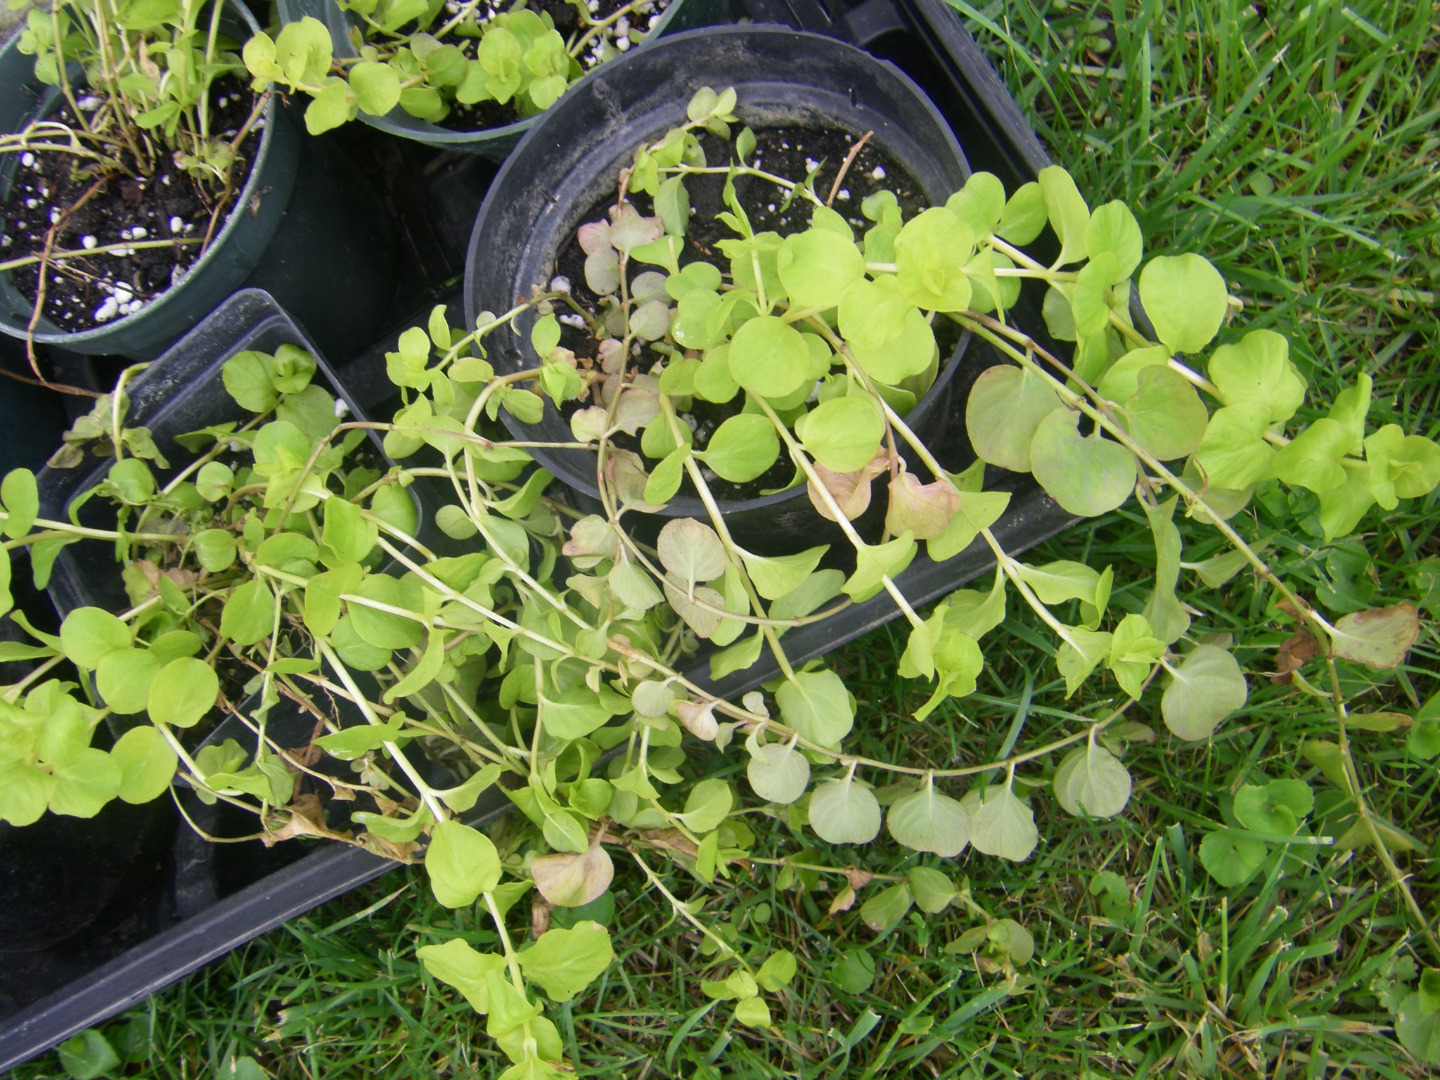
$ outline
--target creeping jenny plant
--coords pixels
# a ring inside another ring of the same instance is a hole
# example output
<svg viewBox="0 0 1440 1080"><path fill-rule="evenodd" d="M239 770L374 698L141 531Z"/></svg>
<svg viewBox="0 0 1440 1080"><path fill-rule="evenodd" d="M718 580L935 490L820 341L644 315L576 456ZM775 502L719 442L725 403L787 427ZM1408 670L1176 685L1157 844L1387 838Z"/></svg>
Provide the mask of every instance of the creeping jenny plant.
<svg viewBox="0 0 1440 1080"><path fill-rule="evenodd" d="M313 98L306 110L306 125L313 135L339 126L360 114L383 116L398 107L415 119L440 124L457 109L479 105L508 106L523 118L547 109L585 69L626 50L645 35L640 25L665 7L656 0L632 0L600 18L581 0L572 0L576 27L568 36L558 31L550 13L521 7L492 13L483 0L444 4L413 0L344 0L338 6L357 20L355 60L340 59L326 24L310 15L284 24L275 38L259 32L245 45L244 58L259 90L275 84Z"/></svg>
<svg viewBox="0 0 1440 1080"><path fill-rule="evenodd" d="M1214 530L1228 550L1190 567L1217 590L1238 572L1259 575L1295 632L1293 685L1333 707L1337 738L1306 745L1334 793L1322 838L1309 786L1286 781L1236 792L1233 827L1213 830L1199 844L1199 860L1220 883L1238 887L1275 860L1313 858L1313 843L1373 849L1429 936L1393 854L1405 836L1368 806L1346 743L1345 670L1395 667L1417 636L1416 608L1405 600L1332 618L1272 571L1244 519L1247 503L1284 488L1313 495L1294 529L1327 542L1353 533L1373 509L1428 494L1440 480L1440 447L1393 425L1371 428L1366 376L1328 403L1311 405L1283 335L1229 325L1237 312L1221 277L1200 255L1146 257L1135 216L1119 202L1092 209L1059 167L1011 193L982 172L944 204L910 217L880 197L860 238L804 177L771 177L745 163L754 137L741 128L726 164L704 162L695 133L734 131L735 94L701 90L683 127L638 150L606 221L583 231L588 276L604 312L575 311L601 345L588 365L562 346L556 316L574 297L546 291L469 329L451 328L439 308L386 359L405 402L389 425L339 423L301 354L240 354L226 365L226 386L257 420L197 435L198 459L162 481L133 450L147 441L122 427L123 386L90 428L116 460L100 492L121 506L114 531L37 518L34 477L18 470L3 482L5 552L27 545L42 579L58 545L89 539L118 545L133 607L118 614L83 608L3 657L36 659L35 672L3 690L0 816L13 823L159 796L178 772L205 794L254 809L264 834L337 836L407 860L421 855L440 903L482 909L494 924L494 949L457 937L420 946L424 965L479 1010L516 1076L560 1076L566 1048L543 1000L567 1002L601 975L614 955L608 929L587 919L549 926L554 907L583 908L607 892L620 857L709 942L702 992L759 1028L797 969L790 953L739 954L715 915L672 891L653 866L668 857L707 884L737 873L755 840L745 814L761 810L818 839L810 857L844 878L849 846L888 840L934 857L866 899L860 914L876 930L968 899L939 865L965 852L1024 861L1041 841L1031 803L1052 798L1069 815L1120 815L1132 797L1126 746L1158 736L1142 719L1155 712L1173 738L1202 742L1247 701L1247 680L1224 635L1176 598L1184 554L1174 517L1181 512ZM1112 706L1045 744L1017 746L1002 760L960 768L858 757L845 749L860 707L836 672L786 657L785 631L884 591L909 625L901 673L934 686L914 724L948 725L974 688L1012 602L1031 607L1054 635L1056 665L1070 693L1091 679L1113 685ZM1134 571L1151 581L1143 601L1111 602L1117 568L1067 560L1032 566L1003 550L992 532L1011 496L986 485L990 468L1028 474L1070 513L1093 517L1137 501L1155 541ZM816 507L844 532L844 550L767 557L730 538L708 478L758 475L783 456ZM950 475L903 416L936 361L934 320L955 319L1005 358L976 381L965 419L980 465ZM809 228L787 237L755 232L733 192L724 220L736 235L711 262L686 249L687 177L713 169L761 176L812 207ZM593 447L604 512L585 516L551 495L525 444L495 436L499 409L529 421L570 401L575 442ZM905 598L899 576L915 558L943 559L974 543L991 551L995 576L920 613ZM254 684L253 745L191 746L185 732L235 696L213 672L217 665ZM315 748L351 766L336 778L266 741L264 714L282 694L316 716ZM708 519L667 522L652 547L625 531L624 516L668 501L684 480L712 510ZM716 677L772 658L781 675L737 701L718 698L683 673L702 648ZM497 376L484 345L534 308L534 366ZM1058 356L1006 318L1020 287L1041 289L1050 336L1074 344ZM422 544L405 488L418 479L443 485L435 520L456 548ZM1022 965L1032 948L1023 926L1001 919L960 939ZM495 786L522 812L492 836L462 819ZM466 775L450 788L433 788L399 749L411 743ZM684 419L698 398L735 407L702 447ZM382 472L355 460L367 425L380 428L393 466ZM886 499L884 533L866 539L850 523L870 497ZM744 761L745 787L696 768L713 752ZM314 796L324 792L365 807L342 829ZM91 741L110 716L138 716L108 750ZM1046 263L1026 251L1048 228L1058 254ZM1132 318L1132 280L1154 336ZM641 454L613 444L620 432L639 436ZM831 911L855 901L847 883Z"/></svg>

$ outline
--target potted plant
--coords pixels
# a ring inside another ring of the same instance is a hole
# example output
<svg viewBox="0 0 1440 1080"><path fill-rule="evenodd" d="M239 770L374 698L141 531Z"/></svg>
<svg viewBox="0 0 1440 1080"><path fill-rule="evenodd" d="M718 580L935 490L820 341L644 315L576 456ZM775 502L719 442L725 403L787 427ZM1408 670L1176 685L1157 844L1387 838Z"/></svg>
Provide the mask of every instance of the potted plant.
<svg viewBox="0 0 1440 1080"><path fill-rule="evenodd" d="M312 99L306 110L307 128L315 135L358 117L382 131L439 148L477 153L501 162L537 116L553 104L573 81L607 61L665 32L704 25L719 17L715 0L582 0L514 7L473 0L448 7L439 3L314 0L286 0L280 5L281 27L275 39L257 33L246 46L245 61L259 86L276 84Z"/></svg>
<svg viewBox="0 0 1440 1080"><path fill-rule="evenodd" d="M389 425L269 420L202 434L207 451L163 490L130 457L112 466L106 490L133 508L134 522L98 538L169 551L123 618L82 607L36 649L41 668L6 691L7 817L24 790L67 791L76 762L104 769L85 742L101 708L149 715L109 753L123 785L133 767L137 796L159 789L180 763L197 790L250 806L267 836L337 836L424 863L438 900L488 917L493 948L434 932L418 952L428 970L481 1011L514 1076L559 1075L566 1048L537 993L564 1003L601 975L613 956L609 931L585 915L608 889L619 856L705 938L703 992L742 1025L769 1026L767 1001L794 977L794 956L739 952L715 913L686 902L654 869L666 858L708 883L752 860L748 812L768 812L818 840L805 872L834 877L834 912L855 904L876 929L968 899L944 867L963 850L1023 861L1040 840L1031 802L1051 799L1067 813L1103 818L1122 812L1132 796L1125 746L1156 734L1131 713L1148 700L1176 739L1203 740L1246 700L1247 679L1229 649L1177 603L1178 509L1211 526L1229 549L1204 569L1217 584L1247 566L1275 589L1274 618L1292 619L1308 655L1337 675L1324 695L1344 717L1344 666L1393 667L1416 638L1416 609L1403 603L1330 619L1271 571L1238 512L1256 492L1307 491L1325 536L1349 535L1372 507L1430 493L1440 481L1440 446L1388 424L1371 430L1367 379L1297 423L1306 388L1277 333L1221 328L1232 309L1223 281L1199 255L1146 257L1134 214L1116 202L1091 210L1063 169L1012 191L980 172L943 202L893 220L892 260L838 231L822 204L778 243L770 308L723 326L728 351L667 355L653 389L680 464L709 516L667 519L652 544L624 529L629 508L660 503L659 471L603 467L626 389L622 371L571 363L543 309L566 301L552 288L461 330L440 309L401 336L386 366L404 401ZM1090 679L1113 679L1115 702L1045 743L981 765L873 760L846 751L857 705L838 673L787 658L785 633L803 622L844 622L851 601L885 591L909 624L900 674L934 681L917 723L939 724L973 688L1012 593L1053 630L1057 668L1071 690ZM697 367L721 361L815 499L844 534L840 552L765 556L734 542L680 423ZM966 326L1007 359L978 377L965 410L978 465L957 474L938 461L878 379L847 313L891 273L897 289ZM1156 540L1147 590L1111 597L1116 569L1069 561L1032 566L1002 548L992 528L1010 501L989 470L1026 474L1075 515L1099 515L1136 498ZM250 766L241 747L191 755L176 730L214 705L217 676L199 671L227 656L257 674L261 688L314 706L317 735L303 751L273 747L259 722ZM502 410L523 419L593 386L606 418L568 440L593 447L601 513L586 514L548 492L552 475L533 466L534 439L507 438L495 421ZM1310 853L1277 831L1279 793L1256 787L1236 800L1236 824L1205 836L1200 862L1232 882ZM756 380L797 366L740 335L759 319L789 317L838 356L844 395L823 396L828 372L804 368L821 400L797 423L776 403L800 389ZM703 130L735 134L747 105L743 94L701 89L676 127L633 147L627 179L688 177L684 147ZM975 541L991 549L997 571L990 589L962 589L923 614L897 584L908 561L941 557ZM464 549L452 555L365 503L385 485L438 481L446 495L433 520ZM0 489L10 547L80 538L87 527L35 516L34 484L22 471ZM251 407L284 403L298 369L277 356L234 358L227 382ZM1353 783L1344 742L1322 749L1338 795L1322 827L1338 835L1384 827ZM922 856L902 878L871 887L847 875L852 849L882 832ZM1046 290L1051 335L1076 342L1066 356L1007 320L1006 278ZM395 466L359 489L339 478L337 450L377 426ZM766 652L781 675L734 701L689 672L699 649L715 647L710 674L751 669ZM850 523L853 498L877 462L891 476L881 536L866 539ZM963 944L1013 966L1026 951L1023 926L986 917ZM516 319L533 311L531 366L501 373L487 356ZM488 834L463 822L481 791L497 785L522 813ZM293 786L302 774L344 803L373 805L340 827ZM98 702L43 681L65 660L97 673ZM167 634L198 639L198 654L149 664ZM757 296L741 259L707 288ZM117 405L97 431L119 455L131 444ZM416 768L416 748L466 778L441 784ZM53 750L26 736L41 713L68 737ZM1154 337L1131 317L1129 282L1135 275ZM747 778L705 767L712 754L735 755ZM825 405L853 399L856 420L830 424ZM324 701L345 701L365 723L345 727ZM665 259L666 287L703 286ZM622 296L621 354L637 328ZM1044 262L1029 251L1047 229L1056 254ZM319 752L349 764L338 776L316 768ZM761 211L735 197L729 227ZM149 621L191 618L188 631ZM1284 806L1296 828L1310 810ZM677 386L669 364L693 372ZM190 678L165 677L179 659ZM193 616L218 603L219 621Z"/></svg>
<svg viewBox="0 0 1440 1080"><path fill-rule="evenodd" d="M781 257L780 238L817 209L837 233L864 232L874 260L894 258L885 248L901 213L940 203L964 183L970 171L952 132L914 83L893 68L842 42L775 27L735 27L677 35L596 74L545 118L545 136L526 143L508 160L475 222L466 269L467 318L501 310L553 282L567 289L542 334L558 334L556 358L580 354L583 369L614 366L622 338L640 372L662 355L703 357L749 318L772 315L768 302L783 295L774 264L793 258L794 242ZM746 399L729 380L683 396L696 407L684 437L701 452L731 533L765 554L811 547L827 527L795 484L777 441L751 442L755 415L723 423ZM923 322L918 309L903 329L875 330L869 353L893 358L883 378L892 401L936 444L951 411L951 392L971 379L983 360L967 352L968 334L949 321ZM512 435L537 443L536 458L588 501L600 498L594 454L566 445L608 399L598 389L580 404L560 393L533 423L506 416ZM667 142L661 138L686 119L686 97L675 88L727 79L744 95L746 126L735 147L693 120ZM653 393L632 386L620 405L628 453L674 449ZM488 354L504 373L534 366L528 340L538 314L524 310L512 322L518 333L497 335ZM752 301L731 290L720 300L718 275L755 257L765 261L766 277ZM699 495L687 481L682 495L660 484L647 499L666 518L705 515ZM787 341L833 356L823 338L798 334ZM663 287L684 263L690 296ZM637 166L633 148L658 140ZM663 467L678 486L677 457ZM781 408L804 411L804 395ZM739 461L727 446L744 444ZM763 317L742 338L767 324Z"/></svg>
<svg viewBox="0 0 1440 1080"><path fill-rule="evenodd" d="M6 88L0 110L0 203L5 221L0 280L0 330L31 343L52 344L77 352L153 357L248 279L270 286L336 348L353 349L377 331L376 317L390 300L395 278L387 257L388 231L367 187L326 152L306 145L278 100L246 89L237 45L258 26L243 5L185 1L142 12L117 13L101 3L57 3L30 11L25 29L0 52L0 78ZM331 289L352 301L340 315Z"/></svg>

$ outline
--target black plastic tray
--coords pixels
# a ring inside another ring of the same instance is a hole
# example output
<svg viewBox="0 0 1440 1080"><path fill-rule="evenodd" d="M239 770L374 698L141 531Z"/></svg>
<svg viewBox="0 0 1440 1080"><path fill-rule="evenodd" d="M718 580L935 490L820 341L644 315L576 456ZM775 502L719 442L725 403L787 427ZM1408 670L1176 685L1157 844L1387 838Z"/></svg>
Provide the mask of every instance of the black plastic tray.
<svg viewBox="0 0 1440 1080"><path fill-rule="evenodd" d="M70 1035L105 1020L265 931L381 874L396 865L359 849L337 844L242 853L246 845L226 845L239 864L219 872L186 829L178 829L167 861L176 882L166 896L137 898L149 914L132 919L134 934L115 933L64 943L76 969L74 981L56 988L30 984L30 1001L0 1017L0 1072L41 1053ZM731 20L780 23L847 39L898 65L919 82L951 123L973 168L994 172L1010 189L1032 178L1050 160L973 40L943 0L836 0L828 7L815 0L729 0ZM437 302L450 304L458 321L458 286L471 223L495 168L481 159L437 152L379 137L356 124L330 135L378 182L406 239L406 282L393 315L397 332ZM994 531L1006 551L1018 552L1058 532L1073 520L1026 478L1008 477L1013 501ZM790 631L784 640L792 661L822 654L895 617L898 609L883 593L829 621ZM921 560L900 577L901 590L915 604L948 592L994 567L993 556L981 544L940 565ZM338 381L362 410L391 398L382 358L395 336L385 335L371 350L354 357L330 357ZM703 659L687 675L721 695L733 696L779 673L755 667L711 685ZM114 378L102 361L75 366L61 356L56 366L71 382ZM1014 321L1040 338L1045 327L1033 297L1023 296L1013 313ZM504 813L511 804L499 794L481 801L466 819L478 824ZM937 448L942 460L965 449L958 444ZM0 987L12 981L4 969L13 966L0 957ZM967 388L954 396L962 410Z"/></svg>

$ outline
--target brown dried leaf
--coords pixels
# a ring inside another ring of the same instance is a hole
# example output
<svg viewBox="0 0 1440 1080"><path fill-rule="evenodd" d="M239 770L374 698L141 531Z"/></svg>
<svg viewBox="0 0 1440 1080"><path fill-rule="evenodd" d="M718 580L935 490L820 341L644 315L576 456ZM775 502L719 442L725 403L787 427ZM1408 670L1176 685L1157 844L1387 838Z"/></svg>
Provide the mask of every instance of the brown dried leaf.
<svg viewBox="0 0 1440 1080"><path fill-rule="evenodd" d="M1320 653L1320 645L1317 639L1307 630L1302 629L1285 641L1278 650L1276 661L1277 670L1270 677L1272 684L1285 685L1291 682L1291 674Z"/></svg>
<svg viewBox="0 0 1440 1080"><path fill-rule="evenodd" d="M651 844L657 848L694 858L698 856L698 848L688 837L678 830L674 829L644 830L641 835Z"/></svg>
<svg viewBox="0 0 1440 1080"><path fill-rule="evenodd" d="M363 832L355 843L360 847L383 858L407 864L412 864L418 861L416 857L422 846L415 842L393 843L369 832Z"/></svg>
<svg viewBox="0 0 1440 1080"><path fill-rule="evenodd" d="M953 483L943 479L922 485L917 477L907 471L891 479L886 520L886 530L896 536L908 530L916 540L930 540L943 534L961 505L961 497Z"/></svg>
<svg viewBox="0 0 1440 1080"><path fill-rule="evenodd" d="M324 808L316 794L309 793L295 797L289 806L283 809L270 811L264 819L264 830L261 837L263 843L268 847L284 840L305 836L350 841L353 834L348 830L338 832L331 829L325 821Z"/></svg>
<svg viewBox="0 0 1440 1080"><path fill-rule="evenodd" d="M861 469L851 473L837 473L827 469L817 463L813 465L816 475L848 520L855 520L868 509L871 500L873 480L888 469L887 459L882 455L878 456ZM832 512L829 505L813 482L807 483L807 492L814 508L825 518L833 521L838 520Z"/></svg>
<svg viewBox="0 0 1440 1080"><path fill-rule="evenodd" d="M839 892L828 908L828 914L833 915L846 911L853 907L856 899L855 890L848 885Z"/></svg>
<svg viewBox="0 0 1440 1080"><path fill-rule="evenodd" d="M851 888L857 890L862 888L873 880L873 874L862 869L853 866L846 868L845 873L848 882Z"/></svg>
<svg viewBox="0 0 1440 1080"><path fill-rule="evenodd" d="M531 932L532 938L538 940L550 927L553 906L538 893L532 894L531 917Z"/></svg>
<svg viewBox="0 0 1440 1080"><path fill-rule="evenodd" d="M675 709L683 725L691 734L704 741L713 741L717 738L719 726L713 714L717 701L712 700L704 704L687 701L682 701L676 704Z"/></svg>

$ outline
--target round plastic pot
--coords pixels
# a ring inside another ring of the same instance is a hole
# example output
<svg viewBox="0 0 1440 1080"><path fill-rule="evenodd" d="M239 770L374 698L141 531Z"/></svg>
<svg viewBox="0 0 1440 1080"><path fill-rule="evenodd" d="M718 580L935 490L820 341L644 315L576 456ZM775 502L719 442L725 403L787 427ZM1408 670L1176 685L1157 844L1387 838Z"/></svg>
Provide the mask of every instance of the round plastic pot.
<svg viewBox="0 0 1440 1080"><path fill-rule="evenodd" d="M970 170L950 128L917 86L897 68L837 40L777 27L733 27L680 34L590 73L544 116L501 169L482 206L471 237L464 292L467 324L474 325L479 311L502 312L552 277L558 253L599 200L614 196L621 169L633 162L634 149L685 122L686 105L696 88L736 88L738 117L754 129L785 126L846 131L857 137L872 131L871 141L913 175L929 205L941 205L967 178ZM801 486L768 495L720 503L727 526L741 545L759 552L788 552L838 537L838 529L818 515ZM937 441L950 419L950 389L970 340L967 333L943 363L936 381L905 419L924 439ZM578 450L532 450L538 462L581 496L581 502L599 499L594 453ZM527 312L515 321L515 333L500 332L487 342L487 356L501 374L537 364L528 342L535 315ZM541 423L528 426L502 413L515 439L541 443L572 442L568 420L548 402ZM707 517L698 497L676 496L657 517ZM877 495L871 510L883 519L883 499ZM880 523L862 521L862 530L878 534ZM659 527L653 519L639 530L642 536Z"/></svg>
<svg viewBox="0 0 1440 1080"><path fill-rule="evenodd" d="M43 316L35 326L34 341L83 354L119 355L143 361L155 357L245 284L265 289L306 325L325 348L338 356L363 347L377 334L396 287L392 231L377 197L354 167L305 135L292 112L272 97L266 106L257 154L231 212L206 251L180 282L135 313L81 332L63 332ZM0 51L0 131L15 132L59 106L61 92L34 79L34 58L20 53L14 39ZM0 332L25 339L35 304L15 288L8 274L0 274ZM251 13L235 0L226 5L236 15L229 32L243 39L260 28ZM16 154L0 155L0 192L7 191L19 164Z"/></svg>
<svg viewBox="0 0 1440 1080"><path fill-rule="evenodd" d="M500 127L476 131L459 131L418 119L397 106L387 115L376 117L361 112L358 117L367 124L388 134L441 149L478 154L501 163L534 124L537 117L528 117ZM282 23L294 22L308 16L321 20L330 31L336 59L350 59L359 56L352 34L361 24L357 16L342 10L334 0L276 0ZM726 0L673 0L641 47L647 46L661 35L727 21Z"/></svg>

